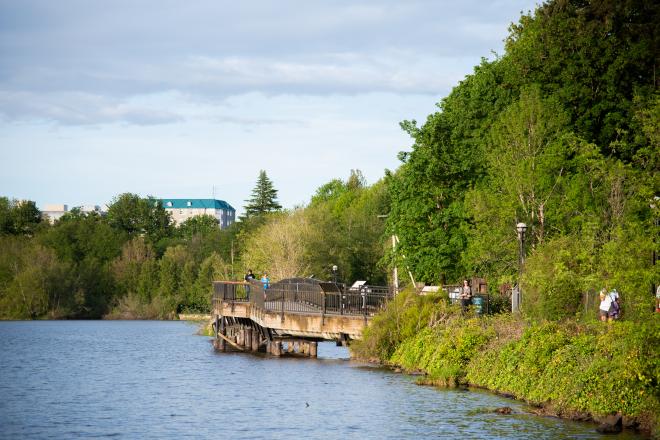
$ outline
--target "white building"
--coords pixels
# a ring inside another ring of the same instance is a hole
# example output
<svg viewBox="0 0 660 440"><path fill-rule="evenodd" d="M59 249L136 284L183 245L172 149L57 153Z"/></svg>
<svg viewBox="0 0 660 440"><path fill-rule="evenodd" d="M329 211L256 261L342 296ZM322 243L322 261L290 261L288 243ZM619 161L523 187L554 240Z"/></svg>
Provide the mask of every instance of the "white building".
<svg viewBox="0 0 660 440"><path fill-rule="evenodd" d="M52 224L58 220L65 214L72 211L74 209L78 209L80 213L87 214L95 212L101 215L105 215L106 211L102 210L99 205L86 205L74 207L70 211L67 204L47 204L41 211L42 217L46 218Z"/></svg>
<svg viewBox="0 0 660 440"><path fill-rule="evenodd" d="M47 219L51 224L58 220L65 214L68 212L68 205L64 204L47 204L41 211L43 217L47 218Z"/></svg>
<svg viewBox="0 0 660 440"><path fill-rule="evenodd" d="M162 199L162 205L166 211L170 213L172 218L177 226L192 217L202 215L209 215L214 217L218 220L220 228L224 229L230 226L235 220L235 209L225 201L213 199Z"/></svg>

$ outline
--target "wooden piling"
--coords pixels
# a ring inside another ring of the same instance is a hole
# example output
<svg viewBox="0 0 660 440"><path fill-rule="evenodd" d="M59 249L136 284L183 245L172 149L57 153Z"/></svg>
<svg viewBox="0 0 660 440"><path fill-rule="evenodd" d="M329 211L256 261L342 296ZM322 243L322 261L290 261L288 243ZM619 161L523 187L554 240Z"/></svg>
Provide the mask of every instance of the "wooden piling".
<svg viewBox="0 0 660 440"><path fill-rule="evenodd" d="M260 342L260 334L257 328L254 328L252 332L252 343L251 350L255 352L259 350Z"/></svg>
<svg viewBox="0 0 660 440"><path fill-rule="evenodd" d="M309 356L313 358L316 358L317 356L317 349L318 343L315 341L311 341L309 344Z"/></svg>
<svg viewBox="0 0 660 440"><path fill-rule="evenodd" d="M252 328L249 327L244 329L244 345L247 351L252 349Z"/></svg>
<svg viewBox="0 0 660 440"><path fill-rule="evenodd" d="M226 330L225 321L224 317L220 317L220 330L219 334L226 336ZM226 342L224 338L220 338L219 344L220 350L222 352L226 351Z"/></svg>
<svg viewBox="0 0 660 440"><path fill-rule="evenodd" d="M270 346L271 344L271 349L270 351L273 356L280 357L282 353L282 349L281 342L279 341L271 341Z"/></svg>

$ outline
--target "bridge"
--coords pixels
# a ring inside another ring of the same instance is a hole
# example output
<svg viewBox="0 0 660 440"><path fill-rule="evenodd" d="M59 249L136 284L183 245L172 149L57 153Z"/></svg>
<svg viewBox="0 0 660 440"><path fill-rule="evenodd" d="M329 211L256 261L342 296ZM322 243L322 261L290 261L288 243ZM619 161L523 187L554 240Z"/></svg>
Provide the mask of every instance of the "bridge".
<svg viewBox="0 0 660 440"><path fill-rule="evenodd" d="M387 287L362 285L351 289L340 283L324 282L307 278L291 278L270 284L267 289L261 282L214 281L212 302L215 334L214 346L218 351L236 350L241 351L266 352L275 356L294 355L316 357L318 341L335 340L339 344L346 344L353 339L360 339L364 329L373 315L378 312L393 295L393 291Z"/></svg>

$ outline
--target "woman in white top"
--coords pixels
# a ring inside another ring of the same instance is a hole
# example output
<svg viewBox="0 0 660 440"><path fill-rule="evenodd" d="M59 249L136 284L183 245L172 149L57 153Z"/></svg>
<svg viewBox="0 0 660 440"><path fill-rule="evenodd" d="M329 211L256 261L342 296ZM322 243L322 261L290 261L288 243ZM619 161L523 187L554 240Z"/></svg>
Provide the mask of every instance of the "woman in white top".
<svg viewBox="0 0 660 440"><path fill-rule="evenodd" d="M599 312L599 319L602 321L607 321L612 299L606 292L606 289L602 289L599 294L600 299Z"/></svg>

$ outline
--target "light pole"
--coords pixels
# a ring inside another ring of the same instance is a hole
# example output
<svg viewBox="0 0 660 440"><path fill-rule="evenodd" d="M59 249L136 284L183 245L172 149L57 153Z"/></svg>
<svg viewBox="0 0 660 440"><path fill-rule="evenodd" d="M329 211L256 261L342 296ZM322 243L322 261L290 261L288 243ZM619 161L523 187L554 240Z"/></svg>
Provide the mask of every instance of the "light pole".
<svg viewBox="0 0 660 440"><path fill-rule="evenodd" d="M339 308L340 314L343 314L344 303L343 302L343 293L339 288L337 284L337 275L338 267L337 265L333 265L332 267L333 281L334 284L336 289L339 296Z"/></svg>
<svg viewBox="0 0 660 440"><path fill-rule="evenodd" d="M519 270L517 290L516 294L512 298L512 311L519 311L522 300L521 277L522 277L524 262L524 244L525 234L527 227L526 223L519 222L516 226L518 236L519 246Z"/></svg>

